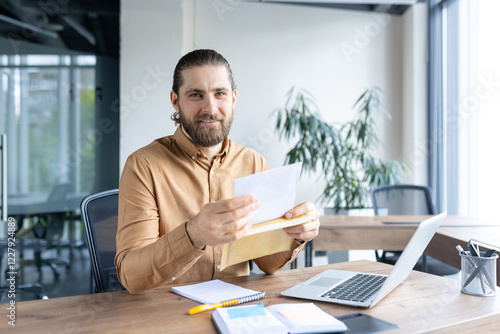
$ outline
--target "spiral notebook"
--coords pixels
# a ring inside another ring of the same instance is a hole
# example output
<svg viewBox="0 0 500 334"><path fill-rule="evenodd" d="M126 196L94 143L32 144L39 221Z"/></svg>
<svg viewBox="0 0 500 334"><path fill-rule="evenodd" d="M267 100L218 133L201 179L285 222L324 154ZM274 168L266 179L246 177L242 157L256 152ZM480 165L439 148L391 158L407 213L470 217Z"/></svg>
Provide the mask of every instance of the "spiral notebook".
<svg viewBox="0 0 500 334"><path fill-rule="evenodd" d="M251 296L253 300L264 298L265 294L254 290L248 289L216 279L201 283L181 286L172 286L171 291L185 297L199 302L205 304L212 304L235 299L243 299ZM255 295L259 294L263 297L255 299Z"/></svg>

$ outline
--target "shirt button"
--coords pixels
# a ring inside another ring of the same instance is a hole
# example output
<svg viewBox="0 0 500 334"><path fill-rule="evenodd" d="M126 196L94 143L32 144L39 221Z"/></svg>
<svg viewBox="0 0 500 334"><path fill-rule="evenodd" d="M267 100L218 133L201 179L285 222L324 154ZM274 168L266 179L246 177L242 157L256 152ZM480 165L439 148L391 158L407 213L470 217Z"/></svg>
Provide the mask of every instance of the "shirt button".
<svg viewBox="0 0 500 334"><path fill-rule="evenodd" d="M177 277L172 277L172 281L174 281L176 278Z"/></svg>
<svg viewBox="0 0 500 334"><path fill-rule="evenodd" d="M196 157L194 156L190 157L193 159L191 160L196 160Z"/></svg>
<svg viewBox="0 0 500 334"><path fill-rule="evenodd" d="M217 265L217 270L220 270L220 265Z"/></svg>
<svg viewBox="0 0 500 334"><path fill-rule="evenodd" d="M210 174L213 175L214 173L214 171L212 170L210 170Z"/></svg>
<svg viewBox="0 0 500 334"><path fill-rule="evenodd" d="M201 155L201 151L199 149L197 152L198 155Z"/></svg>

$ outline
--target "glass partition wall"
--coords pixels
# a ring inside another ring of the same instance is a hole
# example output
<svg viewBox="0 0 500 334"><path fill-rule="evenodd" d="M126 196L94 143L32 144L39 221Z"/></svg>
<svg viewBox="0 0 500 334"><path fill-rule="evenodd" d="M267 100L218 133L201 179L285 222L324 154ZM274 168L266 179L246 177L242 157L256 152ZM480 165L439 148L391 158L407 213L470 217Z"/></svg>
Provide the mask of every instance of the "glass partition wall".
<svg viewBox="0 0 500 334"><path fill-rule="evenodd" d="M1 60L0 103L0 132L7 134L7 167L8 172L7 185L9 201L16 205L15 198L47 198L58 184L71 184L71 193L75 195L89 193L94 183L94 130L95 109L94 105L95 87L95 56L47 56L27 55L25 56L3 56Z"/></svg>
<svg viewBox="0 0 500 334"><path fill-rule="evenodd" d="M496 218L495 209L497 197L496 193L500 186L500 179L495 176L498 168L496 148L500 140L500 132L497 128L500 118L500 47L497 42L497 33L500 29L500 21L495 17L500 9L500 2L495 0L429 0L430 45L429 92L430 178L429 183L434 190L439 211L487 219Z"/></svg>
<svg viewBox="0 0 500 334"><path fill-rule="evenodd" d="M2 249L0 260L2 274L7 269L15 279L16 301L86 293L90 292L90 267L86 250L82 250L75 263L72 256L76 247L85 246L79 217L79 205L84 196L92 192L95 184L95 167L96 143L95 134L96 112L95 102L96 56L40 55L2 55L0 59L0 132L2 136L2 164L7 168L2 179L6 193L6 203L2 203L2 209L6 211L8 219L1 220L0 247L8 240L9 248ZM0 303L10 302L3 291L0 297ZM80 283L73 286L63 282L77 282L80 278ZM4 279L0 285L0 291L6 283Z"/></svg>

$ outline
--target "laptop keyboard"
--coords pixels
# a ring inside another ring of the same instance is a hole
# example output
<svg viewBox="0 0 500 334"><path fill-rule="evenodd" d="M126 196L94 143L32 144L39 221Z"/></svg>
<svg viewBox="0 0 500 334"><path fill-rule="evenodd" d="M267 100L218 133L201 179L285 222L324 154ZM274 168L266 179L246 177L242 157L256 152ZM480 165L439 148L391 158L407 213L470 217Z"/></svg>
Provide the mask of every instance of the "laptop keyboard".
<svg viewBox="0 0 500 334"><path fill-rule="evenodd" d="M336 286L322 295L322 297L328 297L334 299L358 302L364 302L380 290L380 289L387 277L386 276L382 276L366 274L356 274L355 276Z"/></svg>

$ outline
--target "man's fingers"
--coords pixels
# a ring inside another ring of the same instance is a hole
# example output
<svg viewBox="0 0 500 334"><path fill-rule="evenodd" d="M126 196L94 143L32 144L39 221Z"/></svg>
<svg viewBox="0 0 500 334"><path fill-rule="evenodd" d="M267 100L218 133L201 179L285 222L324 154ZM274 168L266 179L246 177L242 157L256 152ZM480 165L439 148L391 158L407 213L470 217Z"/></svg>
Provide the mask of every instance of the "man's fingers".
<svg viewBox="0 0 500 334"><path fill-rule="evenodd" d="M298 234L311 231L315 231L317 229L317 225L315 221L310 221L305 223L285 228L284 229L285 232L294 234Z"/></svg>
<svg viewBox="0 0 500 334"><path fill-rule="evenodd" d="M285 214L285 218L289 219L295 217L299 216L306 213L313 211L315 208L313 204L309 202L305 202L298 205L291 210L289 211Z"/></svg>
<svg viewBox="0 0 500 334"><path fill-rule="evenodd" d="M318 235L319 229L319 220L312 220L312 221L302 224L285 228L284 231L291 237L298 240L309 241L313 239Z"/></svg>
<svg viewBox="0 0 500 334"><path fill-rule="evenodd" d="M316 233L312 232L309 232L305 233L295 234L291 233L287 233L289 237L290 237L297 240L308 241L313 240L317 235Z"/></svg>
<svg viewBox="0 0 500 334"><path fill-rule="evenodd" d="M242 196L240 197L208 203L202 207L200 213L191 219L186 226L188 234L194 246L198 248L202 248L206 245L213 246L219 245L239 239L247 233L250 227L248 223L250 219L250 213L254 210L259 207L260 203L252 196Z"/></svg>
<svg viewBox="0 0 500 334"><path fill-rule="evenodd" d="M231 201L225 203L221 203L217 202L218 207L217 208L215 214L220 222L225 224L236 220L241 218L247 215L260 206L260 202L259 202L253 198L241 201L239 197L236 203L238 204L230 204ZM228 211L227 211L229 207L234 208Z"/></svg>
<svg viewBox="0 0 500 334"><path fill-rule="evenodd" d="M246 207L252 204L259 203L255 197L251 196L242 196L239 197L223 200L211 203L211 205L215 213L221 213L230 212L241 208Z"/></svg>
<svg viewBox="0 0 500 334"><path fill-rule="evenodd" d="M224 234L231 234L247 228L247 224L248 226L248 230L250 225L249 222L251 213L247 213L247 214L237 219L224 223L221 228Z"/></svg>

